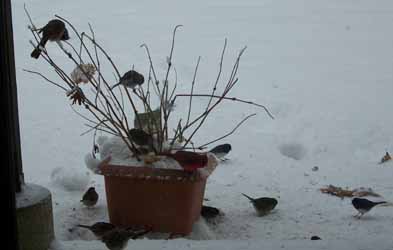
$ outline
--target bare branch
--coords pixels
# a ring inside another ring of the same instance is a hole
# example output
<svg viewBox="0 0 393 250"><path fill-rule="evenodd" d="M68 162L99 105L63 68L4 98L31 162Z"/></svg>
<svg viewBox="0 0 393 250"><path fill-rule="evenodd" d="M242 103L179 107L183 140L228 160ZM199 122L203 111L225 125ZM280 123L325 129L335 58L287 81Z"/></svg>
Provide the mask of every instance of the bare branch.
<svg viewBox="0 0 393 250"><path fill-rule="evenodd" d="M47 81L52 84L62 89L67 92L69 90L65 88L59 84L49 79L42 74L38 72L25 69L21 69L24 71L29 73L36 74L40 76Z"/></svg>
<svg viewBox="0 0 393 250"><path fill-rule="evenodd" d="M234 129L233 129L228 133L216 139L202 145L196 148L204 148L209 145L225 138L233 134L244 122L253 116L257 115L256 114L256 113L249 115L243 119L236 125Z"/></svg>
<svg viewBox="0 0 393 250"><path fill-rule="evenodd" d="M201 57L199 55L197 62L197 64L194 71L194 74L191 87L189 104L189 108L187 117L186 126L188 126L189 125L190 117L192 106L192 100L194 88L197 72L199 65ZM174 102L177 96L180 96L178 95L176 95L173 100L173 102Z"/></svg>
<svg viewBox="0 0 393 250"><path fill-rule="evenodd" d="M191 94L193 95L187 94L178 94L174 97L187 97L191 96L196 97L205 97L216 98L220 98L224 100L228 100L232 101L239 102L255 106L259 107L264 109L271 119L274 119L273 115L270 112L266 107L260 104L255 103L255 102L243 100L235 97L224 97L216 95L202 94Z"/></svg>

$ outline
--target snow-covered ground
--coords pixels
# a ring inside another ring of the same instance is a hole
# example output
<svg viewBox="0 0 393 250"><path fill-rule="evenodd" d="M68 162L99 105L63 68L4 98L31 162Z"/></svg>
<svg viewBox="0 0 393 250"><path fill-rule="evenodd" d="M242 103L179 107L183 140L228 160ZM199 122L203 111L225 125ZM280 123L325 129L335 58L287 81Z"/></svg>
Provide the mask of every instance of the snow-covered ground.
<svg viewBox="0 0 393 250"><path fill-rule="evenodd" d="M138 45L148 43L157 69L163 79L173 28L178 24L184 25L178 33L173 61L178 73L180 91L188 92L197 58L202 55L197 87L201 92L214 82L224 39L228 38L228 52L225 58L224 72L228 72L239 50L244 46L248 47L241 61L239 72L240 81L232 95L266 105L276 118L272 120L261 110L245 105L228 103L215 113L198 136L196 143L208 141L230 130L246 115L258 111L258 116L251 119L225 141L232 144L233 150L228 156L230 160L220 165L209 179L206 192L207 204L220 208L226 214L216 225L211 227L217 241L198 242L186 240L162 241L136 241L134 246L144 246L148 249L210 249L214 248L237 249L251 249L289 247L293 249L330 248L350 244L354 250L365 242L364 249L382 249L392 246L393 211L391 207L374 209L360 221L352 217L356 212L347 198L343 200L318 192L320 187L329 184L352 188L368 186L388 200L393 201L393 161L382 165L376 164L387 151L393 152L393 116L391 111L393 88L393 2L389 0L370 1L364 0L288 0L134 1L52 1L13 0L13 18L23 160L26 181L46 186L52 191L56 233L59 249L102 249L101 243L83 241L95 239L90 233L80 230L71 230L76 223L89 223L107 219L103 177L89 173L84 163L85 154L91 150L92 136L78 136L85 131L84 121L71 110L64 95L41 79L22 71L23 68L41 71L51 77L55 76L42 61L31 59L30 33L27 29L28 21L22 8L25 2L36 24L44 24L56 14L66 17L80 29L88 31L88 22L94 27L97 39L103 44L121 70L126 71L133 65L142 72L147 72L148 62L144 51ZM278 198L276 211L265 217L256 217L250 203L241 195L242 191L254 197L267 196ZM81 206L79 200L88 185L94 185L101 196L97 208L89 210ZM323 243L305 243L313 234L323 238ZM66 61L57 47L51 43L48 48L57 52L59 62ZM180 103L175 110L180 113L187 111ZM73 67L68 63L64 66L71 72ZM312 171L313 166L319 166L319 171Z"/></svg>

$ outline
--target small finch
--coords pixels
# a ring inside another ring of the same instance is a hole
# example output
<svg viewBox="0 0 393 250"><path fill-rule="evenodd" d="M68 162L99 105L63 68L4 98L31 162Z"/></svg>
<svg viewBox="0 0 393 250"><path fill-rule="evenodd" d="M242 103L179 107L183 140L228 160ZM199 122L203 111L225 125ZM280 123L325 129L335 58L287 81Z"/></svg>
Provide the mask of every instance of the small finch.
<svg viewBox="0 0 393 250"><path fill-rule="evenodd" d="M201 211L201 216L205 218L206 220L213 219L220 215L221 213L219 209L214 207L208 206L203 205Z"/></svg>
<svg viewBox="0 0 393 250"><path fill-rule="evenodd" d="M220 159L225 160L225 158L224 157L230 152L232 148L230 144L226 143L227 144L222 144L215 147L208 152L210 152L217 156L216 157Z"/></svg>
<svg viewBox="0 0 393 250"><path fill-rule="evenodd" d="M364 214L368 212L374 207L378 205L385 204L389 203L385 201L375 202L369 200L364 198L355 198L352 200L352 204L354 207L358 212L358 213L355 217L360 219Z"/></svg>
<svg viewBox="0 0 393 250"><path fill-rule="evenodd" d="M35 48L31 54L31 57L38 59L42 51L42 47L43 49L48 41L55 41L57 42L62 40L64 41L69 39L69 35L64 23L64 22L58 19L53 19L48 22L44 27L38 30L38 33L42 33L42 37L39 43L36 48Z"/></svg>
<svg viewBox="0 0 393 250"><path fill-rule="evenodd" d="M133 70L131 70L127 72L121 77L119 82L111 87L111 89L112 89L120 85L122 85L128 88L134 89L135 87L143 84L144 83L144 79L143 75Z"/></svg>
<svg viewBox="0 0 393 250"><path fill-rule="evenodd" d="M113 250L122 250L126 247L129 240L130 239L136 239L150 232L152 230L148 230L132 231L121 229L114 229L105 234L102 238L102 242L105 244L108 249Z"/></svg>
<svg viewBox="0 0 393 250"><path fill-rule="evenodd" d="M244 196L249 199L252 204L258 215L259 216L263 216L267 214L276 207L276 206L278 202L275 198L266 197L258 198L255 199L245 194L241 194Z"/></svg>
<svg viewBox="0 0 393 250"><path fill-rule="evenodd" d="M85 206L90 207L94 206L97 202L99 197L98 193L96 192L94 187L90 187L83 196L81 201Z"/></svg>
<svg viewBox="0 0 393 250"><path fill-rule="evenodd" d="M97 222L90 226L86 225L76 225L79 227L89 229L97 238L101 239L102 236L112 230L116 228L114 224L103 222Z"/></svg>

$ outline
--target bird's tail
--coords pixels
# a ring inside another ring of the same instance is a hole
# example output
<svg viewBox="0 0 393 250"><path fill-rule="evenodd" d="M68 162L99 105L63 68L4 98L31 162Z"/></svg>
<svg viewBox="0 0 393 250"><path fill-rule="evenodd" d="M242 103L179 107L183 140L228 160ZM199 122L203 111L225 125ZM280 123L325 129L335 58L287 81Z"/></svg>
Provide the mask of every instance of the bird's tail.
<svg viewBox="0 0 393 250"><path fill-rule="evenodd" d="M243 193L241 194L250 200L250 201L254 201L255 200L251 197Z"/></svg>
<svg viewBox="0 0 393 250"><path fill-rule="evenodd" d="M86 225L84 225L78 224L77 227L85 228L90 229L90 226Z"/></svg>
<svg viewBox="0 0 393 250"><path fill-rule="evenodd" d="M381 207L393 207L393 203L391 202L381 201L383 202L377 202L378 204L377 205Z"/></svg>
<svg viewBox="0 0 393 250"><path fill-rule="evenodd" d="M132 232L132 234L131 238L134 240L142 236L147 234L148 233L152 231L151 229L142 229L144 230L136 231Z"/></svg>
<svg viewBox="0 0 393 250"><path fill-rule="evenodd" d="M42 49L46 44L48 40L48 38L44 37L43 36L40 42L37 46L33 51L31 54L31 57L37 59L38 59L42 51Z"/></svg>

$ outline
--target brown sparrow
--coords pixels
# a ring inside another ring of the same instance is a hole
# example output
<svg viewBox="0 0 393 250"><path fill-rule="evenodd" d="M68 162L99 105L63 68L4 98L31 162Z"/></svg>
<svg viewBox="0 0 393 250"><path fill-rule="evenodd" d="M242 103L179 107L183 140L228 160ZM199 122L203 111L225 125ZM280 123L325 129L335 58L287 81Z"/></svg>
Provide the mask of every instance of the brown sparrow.
<svg viewBox="0 0 393 250"><path fill-rule="evenodd" d="M44 27L38 30L38 33L42 33L42 37L39 44L37 46L33 51L31 54L31 57L38 59L42 51L42 47L43 49L48 41L53 41L68 40L69 38L68 32L65 26L64 22L58 19L54 19L50 21Z"/></svg>
<svg viewBox="0 0 393 250"><path fill-rule="evenodd" d="M101 239L103 243L105 243L106 247L111 250L123 250L127 245L129 239L136 239L141 236L142 236L150 232L152 230L145 230L145 229L138 231L132 231L121 229L114 229L105 234Z"/></svg>
<svg viewBox="0 0 393 250"><path fill-rule="evenodd" d="M122 85L128 88L134 89L135 87L143 84L144 82L144 76L141 74L133 70L131 70L127 72L121 77L119 82L111 87L111 90L119 85Z"/></svg>
<svg viewBox="0 0 393 250"><path fill-rule="evenodd" d="M94 187L90 187L83 196L81 201L85 206L90 207L94 206L97 202L99 197L97 192L96 192Z"/></svg>
<svg viewBox="0 0 393 250"><path fill-rule="evenodd" d="M116 228L114 224L103 222L97 222L90 226L86 225L76 225L79 227L89 229L97 238L101 239L103 235Z"/></svg>

